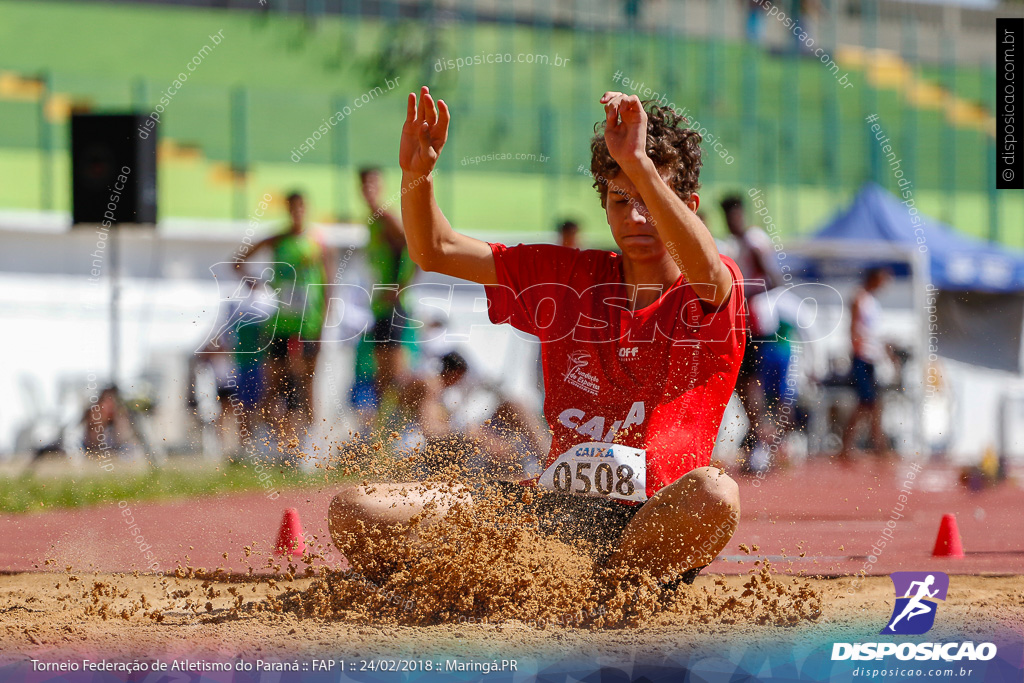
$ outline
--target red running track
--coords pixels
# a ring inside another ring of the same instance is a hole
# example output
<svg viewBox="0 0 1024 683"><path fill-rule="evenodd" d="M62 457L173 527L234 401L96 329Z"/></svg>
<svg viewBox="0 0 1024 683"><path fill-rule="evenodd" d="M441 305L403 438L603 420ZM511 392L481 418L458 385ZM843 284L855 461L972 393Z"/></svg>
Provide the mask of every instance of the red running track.
<svg viewBox="0 0 1024 683"><path fill-rule="evenodd" d="M965 574L1024 574L1024 492L1014 480L975 493L958 484L956 471L945 466L927 466L912 480L913 485L885 548L871 549L900 504L899 496L911 465L868 462L848 468L822 460L798 469L771 475L762 480L740 477L742 516L737 534L709 571L717 573L747 573L754 561L738 547L758 545L757 557L767 556L778 569L817 575L845 575L862 571L869 555L877 559L867 573L881 576L899 570L934 570ZM122 507L112 504L82 509L0 516L0 571L62 570L69 564L77 571L124 571L142 569L155 560L161 571L171 571L180 563L211 570L221 566L239 572L265 567L285 508L297 508L306 532L326 541L326 512L334 489L318 490L285 490L275 501L258 492L167 502L141 502L126 504L154 559L146 560L134 539ZM931 551L944 513L955 513L967 556L960 560L931 558ZM246 560L244 546L255 544L255 553ZM334 551L330 563L340 567L344 561ZM57 566L43 567L46 558L56 559Z"/></svg>

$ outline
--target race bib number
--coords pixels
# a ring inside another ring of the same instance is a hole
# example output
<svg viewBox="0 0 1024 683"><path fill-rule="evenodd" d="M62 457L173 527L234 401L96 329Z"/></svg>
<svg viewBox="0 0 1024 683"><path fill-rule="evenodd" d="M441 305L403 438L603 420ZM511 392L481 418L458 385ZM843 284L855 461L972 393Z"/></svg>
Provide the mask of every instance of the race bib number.
<svg viewBox="0 0 1024 683"><path fill-rule="evenodd" d="M538 483L540 487L562 493L610 498L629 501L646 502L646 456L644 450L603 442L589 442L575 446L558 457L542 474Z"/></svg>

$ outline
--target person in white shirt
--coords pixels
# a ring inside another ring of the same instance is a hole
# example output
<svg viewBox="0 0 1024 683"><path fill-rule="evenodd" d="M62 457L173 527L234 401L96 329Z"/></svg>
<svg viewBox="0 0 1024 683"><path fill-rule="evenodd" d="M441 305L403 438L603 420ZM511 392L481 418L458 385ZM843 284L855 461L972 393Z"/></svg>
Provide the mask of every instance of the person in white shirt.
<svg viewBox="0 0 1024 683"><path fill-rule="evenodd" d="M772 361L778 360L778 354L773 354L779 323L777 317L772 321L766 316L759 316L756 308L749 304L783 283L770 236L760 227L750 225L746 220L742 195L725 196L720 203L728 229L732 237L726 245L727 253L735 260L742 274L748 301L748 340L735 391L742 403L749 425L740 446L740 464L742 471L750 473L764 470L771 464L763 457L756 457L757 453L767 453L767 439L777 431L771 412L772 397L767 395L766 388L771 381L766 376L766 357L770 356ZM788 360L781 360L782 367L788 367Z"/></svg>
<svg viewBox="0 0 1024 683"><path fill-rule="evenodd" d="M851 325L852 361L850 378L857 392L858 404L844 430L841 450L838 457L842 461L849 462L857 431L862 421L868 419L870 423L872 444L875 452L882 456L888 454L889 447L881 426L881 406L878 400L878 389L876 375L876 365L883 360L886 352L879 333L882 309L874 294L887 284L891 276L888 270L881 268L871 268L865 275L862 286L855 296L851 311Z"/></svg>
<svg viewBox="0 0 1024 683"><path fill-rule="evenodd" d="M772 239L761 227L748 225L745 215L742 196L738 195L729 195L722 199L720 204L732 239L729 250L746 281L764 281L766 289L770 290L782 284L782 279L772 243Z"/></svg>

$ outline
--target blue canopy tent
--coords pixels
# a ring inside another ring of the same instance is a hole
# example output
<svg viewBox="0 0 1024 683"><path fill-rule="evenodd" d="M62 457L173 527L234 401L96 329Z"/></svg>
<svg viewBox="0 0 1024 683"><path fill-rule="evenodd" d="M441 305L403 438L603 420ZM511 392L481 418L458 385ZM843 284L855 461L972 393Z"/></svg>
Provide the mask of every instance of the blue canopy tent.
<svg viewBox="0 0 1024 683"><path fill-rule="evenodd" d="M875 183L869 183L862 188L850 206L813 235L812 240L831 240L867 242L874 241L908 246L928 255L931 283L940 290L997 293L1024 293L1024 255L956 232L954 228L918 214L911 198L905 203Z"/></svg>
<svg viewBox="0 0 1024 683"><path fill-rule="evenodd" d="M1024 317L1024 254L957 233L955 229L920 214L910 201L905 202L875 184L866 184L849 204L804 242L786 245L779 264L788 264L798 279L832 284L841 288L856 286L867 268L880 265L890 268L898 281L893 292L898 300L906 296L904 308L914 319L913 345L904 380L917 375L921 381L908 381L893 398L910 401L915 417L907 423L916 452L925 452L924 400L935 355L974 366L1015 374L1015 380L1001 383L991 375L972 375L971 385L956 411L942 431L945 445L931 444L945 449L959 432L972 444L983 444L982 440L968 436L984 432L1002 448L1005 420L994 416L1003 412L1008 395L1020 387ZM834 305L826 301L824 312L829 322L838 324ZM974 405L991 407L992 416L971 412ZM840 320L847 320L839 306Z"/></svg>
<svg viewBox="0 0 1024 683"><path fill-rule="evenodd" d="M921 309L928 305L926 287L929 283L938 291L935 303L938 354L951 359L998 370L1021 373L1021 332L1024 327L1024 254L960 234L951 227L919 214L911 199L904 202L876 184L868 183L859 192L849 207L840 212L812 236L795 260L795 271L805 278L815 280L856 275L871 265L887 265L896 275L914 278L914 294ZM920 349L927 354L927 343Z"/></svg>

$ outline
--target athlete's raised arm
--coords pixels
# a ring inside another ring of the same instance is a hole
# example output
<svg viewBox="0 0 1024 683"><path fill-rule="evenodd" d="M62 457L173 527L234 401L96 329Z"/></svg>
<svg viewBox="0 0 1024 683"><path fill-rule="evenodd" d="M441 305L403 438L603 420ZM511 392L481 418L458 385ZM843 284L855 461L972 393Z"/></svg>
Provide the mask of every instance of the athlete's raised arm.
<svg viewBox="0 0 1024 683"><path fill-rule="evenodd" d="M423 270L437 272L486 285L497 284L497 278L493 256L489 246L486 242L455 232L437 205L434 196L432 172L447 139L450 114L444 101L439 99L437 108L427 86L422 86L418 102L415 94L409 93L407 107L407 118L403 126L400 149L400 165L403 171L401 208L407 243L411 259Z"/></svg>
<svg viewBox="0 0 1024 683"><path fill-rule="evenodd" d="M728 299L732 286L732 277L722 262L713 237L695 213L699 199L695 193L687 202L679 197L665 181L646 151L648 117L639 98L618 92L606 92L600 100L606 111L605 141L610 155L637 188L660 236L672 257L698 296L707 303L718 306Z"/></svg>

